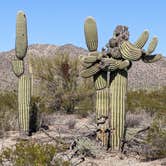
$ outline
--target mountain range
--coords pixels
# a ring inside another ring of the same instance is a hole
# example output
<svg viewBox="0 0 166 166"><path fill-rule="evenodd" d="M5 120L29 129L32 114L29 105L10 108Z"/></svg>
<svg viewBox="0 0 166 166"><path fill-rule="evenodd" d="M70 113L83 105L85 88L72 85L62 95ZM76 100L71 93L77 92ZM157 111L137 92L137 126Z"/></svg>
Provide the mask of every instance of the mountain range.
<svg viewBox="0 0 166 166"><path fill-rule="evenodd" d="M128 81L129 88L157 88L162 86L166 86L166 59L164 56L160 61L150 64L145 63L141 61L134 62L131 69L129 70ZM75 46L71 44L68 44L60 46L47 44L33 44L28 47L28 51L27 54L32 54L35 56L52 56L58 53L59 54L63 53L62 54L66 53L73 57L81 55L85 55L86 56L88 52L87 50L80 47ZM11 61L14 57L15 53L14 49L6 52L0 52L0 90L12 90L16 89L17 78L16 77L12 72ZM25 59L25 63L27 63L27 56Z"/></svg>

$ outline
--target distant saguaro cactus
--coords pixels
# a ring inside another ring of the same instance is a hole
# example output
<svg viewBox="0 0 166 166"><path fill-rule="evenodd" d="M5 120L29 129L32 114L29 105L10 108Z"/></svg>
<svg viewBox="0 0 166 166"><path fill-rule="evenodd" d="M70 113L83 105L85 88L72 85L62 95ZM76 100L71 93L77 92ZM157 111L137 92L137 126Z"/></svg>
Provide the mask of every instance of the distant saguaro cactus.
<svg viewBox="0 0 166 166"><path fill-rule="evenodd" d="M96 90L96 109L98 130L97 137L107 148L111 147L113 151L114 150L120 150L124 132L125 120L125 106L127 87L127 79L128 71L132 65L132 61L136 61L141 60L147 63L155 62L163 57L159 54L155 55L150 55L155 49L157 45L157 39L155 36L150 43L147 51L142 50L143 46L144 46L148 39L149 35L148 31L144 31L135 44L131 44L128 40L129 40L129 36L128 27L119 25L115 30L113 36L106 45L106 48L103 48L102 52L97 52L98 44L97 28L95 20L91 17L88 17L85 22L84 27L85 37L87 46L90 54L82 59L83 71L82 69L81 76L85 78L93 77L94 81L94 85Z"/></svg>
<svg viewBox="0 0 166 166"><path fill-rule="evenodd" d="M24 57L26 56L28 44L27 35L27 26L26 17L23 11L19 11L17 15L16 24L16 36L15 53L16 57L15 58L12 62L12 65L13 71L18 78L19 79L18 86L18 102L19 118L19 122L20 134L24 134L29 135L29 114L30 110L31 90L31 79L28 75L24 75Z"/></svg>

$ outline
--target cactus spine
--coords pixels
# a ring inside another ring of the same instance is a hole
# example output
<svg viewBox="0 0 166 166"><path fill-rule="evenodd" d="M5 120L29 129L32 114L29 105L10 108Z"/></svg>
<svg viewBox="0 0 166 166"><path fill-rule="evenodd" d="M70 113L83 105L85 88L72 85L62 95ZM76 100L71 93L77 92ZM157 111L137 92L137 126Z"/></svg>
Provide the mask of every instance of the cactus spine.
<svg viewBox="0 0 166 166"><path fill-rule="evenodd" d="M24 73L24 57L26 56L28 44L27 37L27 26L26 17L24 13L25 12L19 11L17 15L16 24L16 43L15 47L16 59L12 61L13 71L18 78L18 104L19 116L19 120L20 134L29 134L29 114L30 108L31 90L31 80L29 76L25 76Z"/></svg>

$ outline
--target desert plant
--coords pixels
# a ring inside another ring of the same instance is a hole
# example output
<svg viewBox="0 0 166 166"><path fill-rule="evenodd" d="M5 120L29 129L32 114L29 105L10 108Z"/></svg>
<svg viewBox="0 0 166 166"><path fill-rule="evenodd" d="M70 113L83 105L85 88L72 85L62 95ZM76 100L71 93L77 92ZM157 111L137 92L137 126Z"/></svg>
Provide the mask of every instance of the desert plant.
<svg viewBox="0 0 166 166"><path fill-rule="evenodd" d="M18 119L17 109L18 111L17 105L18 107L17 102L17 97L16 93L13 92L3 91L4 92L0 92L0 136L3 136L5 131L14 130L18 129L18 124L16 120L17 119Z"/></svg>
<svg viewBox="0 0 166 166"><path fill-rule="evenodd" d="M97 52L98 44L98 38L96 22L92 17L88 17L85 21L84 28L86 44L88 48L89 52L88 56L82 59L82 63L84 68L81 73L81 76L85 78L94 77L94 86L96 90L96 112L98 120L102 119L103 116L110 120L109 125L105 125L106 121L101 125L101 129L104 133L97 136L102 141L103 145L109 146L110 143L113 150L120 150L121 141L123 136L124 131L125 117L125 104L127 88L127 83L128 71L132 65L132 61L137 61L141 59L143 62L148 63L154 62L162 58L161 54L153 55L150 54L155 50L158 41L156 37L150 42L149 46L147 51L142 50L148 39L149 35L148 31L144 31L138 40L132 45L129 41L129 36L128 27L120 25L116 27L113 36L106 45L106 48L103 48L102 52ZM106 131L111 131L114 130L110 137ZM110 142L107 141L109 136Z"/></svg>
<svg viewBox="0 0 166 166"><path fill-rule="evenodd" d="M157 116L156 117L154 120L148 133L146 141L147 141L147 146L149 147L148 149L144 151L144 153L146 160L152 160L161 158L165 158L166 156L166 148L165 150L166 144L166 128L165 121L166 123L166 119L164 116L164 119L161 119L161 117Z"/></svg>
<svg viewBox="0 0 166 166"><path fill-rule="evenodd" d="M130 91L128 92L127 97L127 105L128 111L133 112L137 112L141 110L145 110L146 112L150 112L151 114L160 113L162 112L165 113L166 106L165 105L165 101L166 95L165 90L166 92L166 87L164 87L159 90L150 91L146 90Z"/></svg>
<svg viewBox="0 0 166 166"><path fill-rule="evenodd" d="M57 150L56 146L55 146L51 144L41 144L28 141L29 142L21 142L17 143L14 147L8 148L7 148L0 153L0 163L1 165L5 165L7 163L8 165L19 166L27 166L31 165L35 166L46 165L51 165L51 162L55 154L59 152L63 151L63 149L59 150L59 149ZM64 162L59 160L55 162L59 164L59 166L68 166L69 164L69 162Z"/></svg>
<svg viewBox="0 0 166 166"><path fill-rule="evenodd" d="M91 80L86 81L86 83L85 83L81 80L79 76L80 66L80 61L79 57L77 57L73 58L66 54L59 54L61 55L57 55L50 57L38 57L32 56L31 60L30 61L32 65L35 77L39 80L40 89L42 89L42 91L40 91L40 95L41 103L45 103L46 109L47 107L48 112L57 111L63 111L67 113L72 113L77 111L79 113L82 107L83 109L84 110L80 112L85 112L91 111L91 107L93 110L93 108L89 103L85 97L86 96L88 96L88 99L91 100L94 98L94 92L91 85ZM87 109L87 105L89 105L89 108ZM85 84L88 86L83 85Z"/></svg>
<svg viewBox="0 0 166 166"><path fill-rule="evenodd" d="M14 74L18 77L18 101L19 119L19 123L20 133L23 134L29 134L29 117L30 107L31 89L31 81L29 76L24 75L24 62L23 60L26 55L28 45L27 36L27 25L26 16L24 12L23 11L19 11L17 15L16 24L16 46L15 50L16 54L16 58L12 61L12 66Z"/></svg>

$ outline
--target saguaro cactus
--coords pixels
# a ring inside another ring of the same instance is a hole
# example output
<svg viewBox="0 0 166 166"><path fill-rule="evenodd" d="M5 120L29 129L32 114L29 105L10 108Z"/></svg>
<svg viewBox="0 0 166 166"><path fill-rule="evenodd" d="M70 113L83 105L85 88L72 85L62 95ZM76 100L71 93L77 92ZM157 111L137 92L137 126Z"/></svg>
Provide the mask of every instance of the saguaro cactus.
<svg viewBox="0 0 166 166"><path fill-rule="evenodd" d="M127 79L128 71L132 65L132 61L137 61L141 59L147 63L154 62L158 60L162 57L160 54L154 55L150 55L155 49L157 45L157 39L155 36L150 43L147 51L142 50L148 39L149 35L148 31L144 31L137 41L133 44L128 41L129 35L128 28L125 26L119 26L115 29L113 38L110 39L105 49L103 49L101 53L97 51L98 43L96 22L92 17L88 17L85 22L84 27L86 43L88 48L90 52L88 56L82 59L83 71L82 69L81 76L85 78L92 77L94 78L94 84L96 91L96 109L98 130L97 139L101 140L104 146L110 147L114 150L120 150L124 132L125 118L125 106L127 87Z"/></svg>
<svg viewBox="0 0 166 166"><path fill-rule="evenodd" d="M23 131L28 132L29 130L29 117L30 107L31 91L31 80L29 76L22 75L19 80L18 90L19 94L18 92L18 98L19 114L19 122L20 126Z"/></svg>
<svg viewBox="0 0 166 166"><path fill-rule="evenodd" d="M20 134L29 134L29 114L30 108L31 90L31 81L29 76L27 75L26 77L24 74L24 57L26 56L28 44L27 37L27 26L26 17L24 13L25 12L19 11L17 15L16 24L16 41L15 50L16 58L12 61L12 65L13 71L18 78L18 104L19 116L19 120Z"/></svg>

